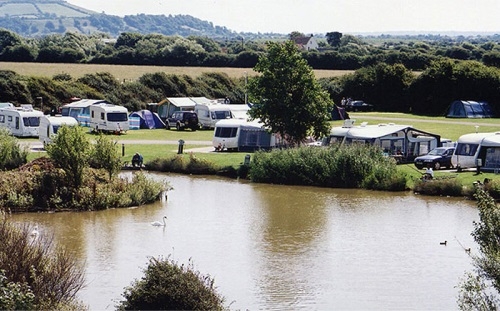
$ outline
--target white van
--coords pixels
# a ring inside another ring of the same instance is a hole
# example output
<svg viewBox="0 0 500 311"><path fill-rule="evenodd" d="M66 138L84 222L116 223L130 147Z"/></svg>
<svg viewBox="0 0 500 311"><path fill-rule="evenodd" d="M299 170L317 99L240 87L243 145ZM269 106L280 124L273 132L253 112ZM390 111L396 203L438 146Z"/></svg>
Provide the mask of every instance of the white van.
<svg viewBox="0 0 500 311"><path fill-rule="evenodd" d="M33 109L32 105L23 105L20 107L8 107L0 108L0 127L6 128L13 136L20 137L39 137L39 127L40 117L44 115L41 111Z"/></svg>
<svg viewBox="0 0 500 311"><path fill-rule="evenodd" d="M90 128L95 131L99 131L121 133L129 130L129 124L128 111L126 107L111 104L102 103L98 104L90 105Z"/></svg>
<svg viewBox="0 0 500 311"><path fill-rule="evenodd" d="M78 122L75 118L67 116L55 116L45 115L40 118L39 135L39 139L44 145L51 143L57 133L59 129L62 125L73 126L78 126Z"/></svg>
<svg viewBox="0 0 500 311"><path fill-rule="evenodd" d="M213 103L215 104L207 103L196 103L194 110L197 114L200 125L202 129L211 129L215 128L215 125L218 121L232 118L232 114L229 105L219 104Z"/></svg>

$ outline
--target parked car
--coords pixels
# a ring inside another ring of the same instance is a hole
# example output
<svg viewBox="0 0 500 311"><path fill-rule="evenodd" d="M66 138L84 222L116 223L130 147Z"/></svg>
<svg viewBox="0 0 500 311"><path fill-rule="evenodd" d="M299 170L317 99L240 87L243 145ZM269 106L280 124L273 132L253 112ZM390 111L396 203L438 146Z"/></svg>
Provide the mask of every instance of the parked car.
<svg viewBox="0 0 500 311"><path fill-rule="evenodd" d="M172 116L168 118L167 117L166 128L169 129L173 127L179 130L184 130L185 128L189 128L195 132L199 127L199 122L198 117L196 113L192 111L177 111L172 114Z"/></svg>
<svg viewBox="0 0 500 311"><path fill-rule="evenodd" d="M373 105L367 103L361 100L355 100L348 102L345 107L347 111L360 112L372 111L373 109Z"/></svg>
<svg viewBox="0 0 500 311"><path fill-rule="evenodd" d="M421 169L425 167L430 166L435 170L437 170L443 167L452 168L453 166L451 162L451 159L455 149L454 147L439 147L430 151L427 155L416 157L414 161L415 166L419 169Z"/></svg>

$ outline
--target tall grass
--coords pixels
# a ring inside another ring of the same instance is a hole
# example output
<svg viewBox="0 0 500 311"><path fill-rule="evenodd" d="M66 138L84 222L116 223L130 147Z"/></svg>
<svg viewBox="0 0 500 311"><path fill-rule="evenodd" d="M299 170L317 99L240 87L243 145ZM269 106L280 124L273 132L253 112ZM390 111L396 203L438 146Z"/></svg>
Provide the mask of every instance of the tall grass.
<svg viewBox="0 0 500 311"><path fill-rule="evenodd" d="M256 153L250 166L249 174L251 181L280 184L316 186L342 188L362 188L382 190L406 190L406 175L398 174L394 160L383 156L379 147L352 144L342 146L338 145L327 148L304 147L295 149L279 150L274 150L270 152L260 152Z"/></svg>
<svg viewBox="0 0 500 311"><path fill-rule="evenodd" d="M0 213L0 269L7 281L25 286L25 292L34 296L27 295L28 301L38 310L50 310L63 309L70 310L69 305L76 309L75 304L77 303L76 296L78 292L84 285L84 271L82 266L72 254L55 245L52 236L33 232L33 227L27 224L16 226L11 223L4 214ZM2 297L8 293L0 293Z"/></svg>

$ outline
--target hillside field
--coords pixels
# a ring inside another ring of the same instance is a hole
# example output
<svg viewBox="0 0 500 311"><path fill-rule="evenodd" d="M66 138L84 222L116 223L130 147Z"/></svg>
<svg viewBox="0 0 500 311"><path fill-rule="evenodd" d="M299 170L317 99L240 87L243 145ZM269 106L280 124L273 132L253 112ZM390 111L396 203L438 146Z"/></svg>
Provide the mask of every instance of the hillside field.
<svg viewBox="0 0 500 311"><path fill-rule="evenodd" d="M203 73L222 72L226 73L231 78L244 78L246 73L249 76L256 75L252 68L241 68L199 67L180 67L158 66L119 65L80 64L42 63L28 63L6 62L0 62L0 70L11 70L23 76L33 76L52 77L57 74L69 74L74 78L78 78L86 74L91 74L99 72L108 72L121 81L133 81L147 73L165 72L167 74L186 75L196 77ZM343 70L314 70L316 77L319 78L341 76L355 71Z"/></svg>

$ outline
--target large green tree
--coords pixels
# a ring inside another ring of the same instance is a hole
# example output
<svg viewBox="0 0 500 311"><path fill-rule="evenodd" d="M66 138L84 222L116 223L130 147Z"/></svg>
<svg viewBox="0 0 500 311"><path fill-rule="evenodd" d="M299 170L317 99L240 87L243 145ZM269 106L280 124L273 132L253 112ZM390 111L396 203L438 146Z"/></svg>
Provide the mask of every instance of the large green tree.
<svg viewBox="0 0 500 311"><path fill-rule="evenodd" d="M498 310L500 303L499 297L500 289L500 209L493 198L485 191L481 189L477 189L475 196L478 202L477 204L479 212L480 220L474 223L475 228L472 234L479 247L479 255L472 257L476 270L476 274L470 273L466 274L464 281L460 284L460 292L458 300L458 305L461 310ZM470 248L466 251L470 252Z"/></svg>
<svg viewBox="0 0 500 311"><path fill-rule="evenodd" d="M305 140L308 135L318 138L327 135L330 129L329 121L331 117L331 111L333 107L333 102L326 91L322 89L315 77L312 69L301 55L296 46L291 40L284 43L269 43L267 54L260 57L258 62L253 70L261 74L249 82L249 92L250 98L255 104L250 111L250 117L258 119L273 132L279 134L292 144L299 144Z"/></svg>

